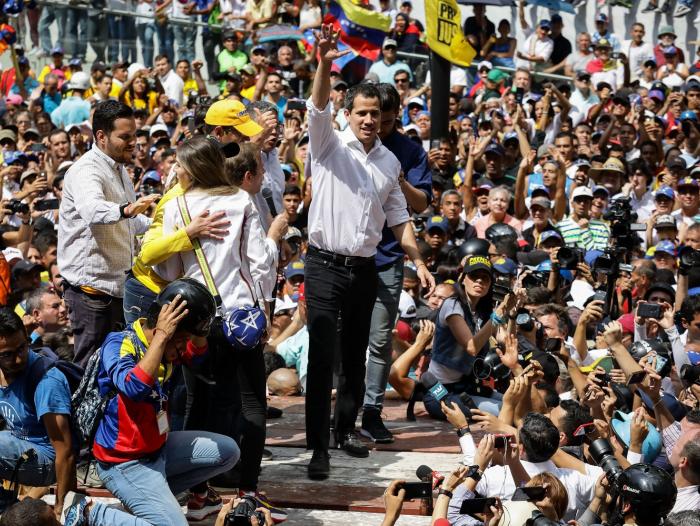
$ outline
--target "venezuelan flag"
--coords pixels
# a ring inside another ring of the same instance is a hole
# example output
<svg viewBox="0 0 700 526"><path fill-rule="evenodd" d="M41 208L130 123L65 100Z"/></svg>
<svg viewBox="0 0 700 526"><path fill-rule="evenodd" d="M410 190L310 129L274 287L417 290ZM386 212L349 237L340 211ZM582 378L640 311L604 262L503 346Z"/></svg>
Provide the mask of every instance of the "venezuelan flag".
<svg viewBox="0 0 700 526"><path fill-rule="evenodd" d="M324 18L324 23L334 25L336 31L340 31L340 40L353 50L357 54L373 61L377 59L380 53L382 44L391 25L391 20L389 16L356 5L350 0L330 0L329 9Z"/></svg>

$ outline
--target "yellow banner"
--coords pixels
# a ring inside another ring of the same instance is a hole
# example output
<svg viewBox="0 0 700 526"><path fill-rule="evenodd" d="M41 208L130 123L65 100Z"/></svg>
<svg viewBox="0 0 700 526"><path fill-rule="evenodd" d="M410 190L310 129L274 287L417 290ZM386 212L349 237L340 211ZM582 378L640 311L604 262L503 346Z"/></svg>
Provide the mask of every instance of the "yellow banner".
<svg viewBox="0 0 700 526"><path fill-rule="evenodd" d="M460 8L455 0L425 0L426 26L427 43L430 49L454 64L466 67L470 65L476 53L464 36L461 26L461 19Z"/></svg>

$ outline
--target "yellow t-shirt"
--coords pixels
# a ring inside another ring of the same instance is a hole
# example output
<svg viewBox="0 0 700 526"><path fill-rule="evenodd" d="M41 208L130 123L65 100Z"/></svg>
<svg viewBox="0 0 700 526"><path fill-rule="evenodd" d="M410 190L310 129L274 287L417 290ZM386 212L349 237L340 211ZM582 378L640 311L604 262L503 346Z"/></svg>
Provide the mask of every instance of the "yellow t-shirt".
<svg viewBox="0 0 700 526"><path fill-rule="evenodd" d="M184 94L184 100L186 101L189 96L190 92L193 91L198 92L198 88L197 83L195 79L191 78L184 82L183 92Z"/></svg>
<svg viewBox="0 0 700 526"><path fill-rule="evenodd" d="M247 99L252 101L254 93L255 93L255 85L245 88L241 90L240 91L241 96Z"/></svg>
<svg viewBox="0 0 700 526"><path fill-rule="evenodd" d="M158 294L168 283L152 270L151 266L161 263L173 255L185 251L192 250L193 246L184 229L178 230L167 236L162 235L164 208L166 203L184 194L182 187L177 184L162 197L157 206L149 229L143 237L141 249L132 269L133 276L150 290Z"/></svg>
<svg viewBox="0 0 700 526"><path fill-rule="evenodd" d="M135 99L132 104L131 98L131 94L127 91L124 95L124 103L129 106L135 110L146 109L150 115L156 107L158 100L158 93L154 91L149 91L147 94L147 101L143 99L139 98Z"/></svg>
<svg viewBox="0 0 700 526"><path fill-rule="evenodd" d="M56 69L53 64L49 64L44 66L39 75L37 79L39 83L43 83L45 77L50 73ZM66 81L70 80L72 73L68 66L64 66L60 69L64 72L64 77Z"/></svg>

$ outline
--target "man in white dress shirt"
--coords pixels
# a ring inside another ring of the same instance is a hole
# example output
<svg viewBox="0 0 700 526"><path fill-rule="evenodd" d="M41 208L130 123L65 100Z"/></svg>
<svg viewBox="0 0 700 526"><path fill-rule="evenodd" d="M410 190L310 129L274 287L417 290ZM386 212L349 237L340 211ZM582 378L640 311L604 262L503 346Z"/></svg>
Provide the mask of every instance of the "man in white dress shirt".
<svg viewBox="0 0 700 526"><path fill-rule="evenodd" d="M146 232L151 220L142 214L160 196L155 194L138 198L124 165L131 163L136 141L136 129L132 109L116 100L97 103L93 116L92 127L95 139L92 149L75 162L65 175L62 200L59 212L58 262L64 281L65 298L74 335L75 362L85 365L92 354L102 343L108 333L120 329L118 324L123 323L122 302L126 272L131 268L135 255L135 236Z"/></svg>
<svg viewBox="0 0 700 526"><path fill-rule="evenodd" d="M339 343L340 365L334 421L335 445L355 457L367 457L368 451L355 432L355 421L363 399L363 385L371 316L377 292L377 273L374 258L385 220L408 256L415 264L423 286L434 288L434 281L418 252L409 219L407 204L399 184L401 173L399 160L381 143L377 135L380 122L380 94L375 84L359 84L348 91L344 111L349 125L342 133L334 130L330 102L330 70L333 61L347 53L337 50L338 35L333 33L332 26L325 26L316 34L320 58L311 97L307 104L309 124L309 163L314 191L308 218L309 246L306 261L305 291L308 311L309 345L306 404L307 447L314 450L308 469L309 478L323 479L329 476L330 409L334 357Z"/></svg>

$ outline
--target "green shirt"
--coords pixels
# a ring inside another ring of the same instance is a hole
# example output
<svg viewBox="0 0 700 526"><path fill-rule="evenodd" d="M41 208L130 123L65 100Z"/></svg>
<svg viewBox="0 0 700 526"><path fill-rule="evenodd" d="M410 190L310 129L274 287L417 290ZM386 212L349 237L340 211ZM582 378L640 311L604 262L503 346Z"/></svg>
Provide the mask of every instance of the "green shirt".
<svg viewBox="0 0 700 526"><path fill-rule="evenodd" d="M605 222L594 219L590 219L587 229L582 229L570 216L557 223L557 228L562 236L564 241L567 246L575 246L589 250L603 250L609 245L610 233L609 227Z"/></svg>
<svg viewBox="0 0 700 526"><path fill-rule="evenodd" d="M218 69L219 73L226 73L231 68L235 68L237 72L248 63L248 56L243 52L239 50L235 50L234 52L230 52L224 48L217 57ZM220 83L220 89L224 89L227 81L223 80Z"/></svg>

